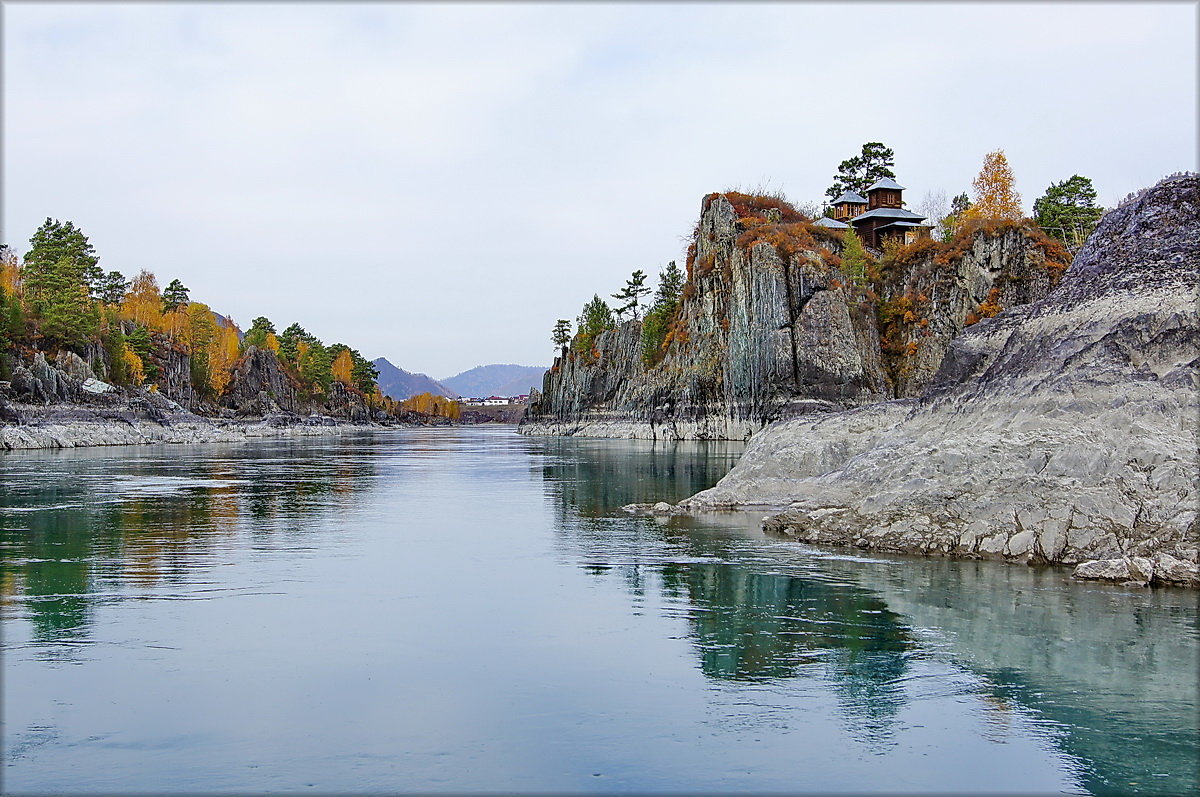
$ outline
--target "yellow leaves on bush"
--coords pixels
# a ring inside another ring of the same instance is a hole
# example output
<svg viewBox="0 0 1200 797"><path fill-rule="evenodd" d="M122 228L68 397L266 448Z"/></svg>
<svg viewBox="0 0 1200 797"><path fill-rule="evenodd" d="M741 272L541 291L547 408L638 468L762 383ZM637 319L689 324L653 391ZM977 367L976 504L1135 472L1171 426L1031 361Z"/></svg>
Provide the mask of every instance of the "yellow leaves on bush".
<svg viewBox="0 0 1200 797"><path fill-rule="evenodd" d="M278 354L280 345L278 337L273 333L267 333L265 340L265 347L274 353Z"/></svg>
<svg viewBox="0 0 1200 797"><path fill-rule="evenodd" d="M130 320L141 326L154 331L162 331L162 304L161 293L155 277L150 271L142 270L132 279L129 290L120 305L120 314L123 319Z"/></svg>
<svg viewBox="0 0 1200 797"><path fill-rule="evenodd" d="M128 380L131 385L138 386L142 384L145 378L144 364L140 356L129 348L128 345L124 345L121 354Z"/></svg>
<svg viewBox="0 0 1200 797"><path fill-rule="evenodd" d="M819 248L812 234L813 226L805 222L786 222L788 223L763 224L744 231L737 239L737 245L741 248L747 250L760 243L766 243L774 247L781 260L787 261L793 255L803 251L815 251Z"/></svg>
<svg viewBox="0 0 1200 797"><path fill-rule="evenodd" d="M889 245L890 241L885 241L884 250L884 267L898 266L907 266L922 257L932 252L936 252L944 246L931 238L920 238L907 245Z"/></svg>
<svg viewBox="0 0 1200 797"><path fill-rule="evenodd" d="M977 311L980 316L987 318L993 317L1000 313L1004 308L999 303L999 288L993 287L989 292L983 303L980 304Z"/></svg>
<svg viewBox="0 0 1200 797"><path fill-rule="evenodd" d="M210 380L211 386L218 395L224 392L232 377L232 370L239 357L240 349L236 325L221 325L209 352Z"/></svg>
<svg viewBox="0 0 1200 797"><path fill-rule="evenodd" d="M0 259L0 288L6 296L14 296L18 294L18 290L20 274L17 256L6 249L7 255Z"/></svg>
<svg viewBox="0 0 1200 797"><path fill-rule="evenodd" d="M445 417L455 421L460 417L461 409L457 401L446 397L427 393L423 393L400 402L400 406L402 410L430 416Z"/></svg>
<svg viewBox="0 0 1200 797"><path fill-rule="evenodd" d="M349 349L342 349L332 364L332 375L335 380L339 381L348 386L353 386L353 380L352 372L353 368L353 359Z"/></svg>

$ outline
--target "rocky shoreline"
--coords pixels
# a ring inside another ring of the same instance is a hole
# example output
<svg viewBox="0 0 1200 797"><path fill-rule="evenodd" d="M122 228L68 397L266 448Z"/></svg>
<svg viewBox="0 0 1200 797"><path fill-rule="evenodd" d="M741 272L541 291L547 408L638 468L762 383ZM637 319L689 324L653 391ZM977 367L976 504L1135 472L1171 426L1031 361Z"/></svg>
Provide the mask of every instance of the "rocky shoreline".
<svg viewBox="0 0 1200 797"><path fill-rule="evenodd" d="M407 418L371 409L360 394L335 381L322 401L302 401L296 386L280 366L274 354L251 346L237 363L229 387L218 401L202 401L182 377L163 378L164 390L155 385L122 388L99 379L91 364L72 351L62 349L50 358L40 351L12 366L9 381L0 381L0 451L165 443L237 442L255 438L306 437L393 426L451 422L447 419L410 414ZM170 349L160 367L168 375L188 372L186 355ZM102 363L100 356L92 356L93 362Z"/></svg>
<svg viewBox="0 0 1200 797"><path fill-rule="evenodd" d="M3 408L9 415L18 414L21 422L0 424L0 451L169 443L182 444L242 441L259 438L304 437L338 434L349 431L386 428L378 424L353 424L327 416L316 415L304 417L288 413L278 413L259 418L230 419L202 417L170 405L165 398L162 403L134 402L119 408L100 408L80 404L43 406L7 404Z"/></svg>
<svg viewBox="0 0 1200 797"><path fill-rule="evenodd" d="M981 321L955 337L931 385L920 396L778 422L753 436L741 460L717 485L677 504L633 505L627 510L656 515L738 509L771 510L764 531L805 542L871 550L1073 567L1074 577L1135 585L1176 585L1200 589L1200 522L1197 511L1197 417L1200 412L1198 289L1200 282L1200 176L1187 174L1166 179L1110 212L1077 257L1060 285L1045 298Z"/></svg>

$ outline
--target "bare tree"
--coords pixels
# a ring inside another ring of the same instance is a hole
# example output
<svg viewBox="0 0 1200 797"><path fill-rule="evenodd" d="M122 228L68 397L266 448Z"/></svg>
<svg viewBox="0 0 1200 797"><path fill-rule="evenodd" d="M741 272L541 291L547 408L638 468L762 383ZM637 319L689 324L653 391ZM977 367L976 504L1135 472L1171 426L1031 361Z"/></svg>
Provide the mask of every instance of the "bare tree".
<svg viewBox="0 0 1200 797"><path fill-rule="evenodd" d="M926 192L920 201L916 204L915 211L926 217L926 222L933 227L933 236L940 239L943 225L950 212L950 204L946 192L941 189L933 189Z"/></svg>

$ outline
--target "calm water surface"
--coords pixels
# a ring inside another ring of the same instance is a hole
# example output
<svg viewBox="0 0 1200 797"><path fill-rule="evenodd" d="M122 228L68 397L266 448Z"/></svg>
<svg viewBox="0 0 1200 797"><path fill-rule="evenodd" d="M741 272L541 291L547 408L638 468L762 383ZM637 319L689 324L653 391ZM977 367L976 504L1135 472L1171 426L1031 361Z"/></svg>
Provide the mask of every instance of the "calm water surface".
<svg viewBox="0 0 1200 797"><path fill-rule="evenodd" d="M1182 793L1197 792L1197 595L1075 584L1060 572L985 563L857 556L766 538L752 516L659 519L614 516L629 501L676 500L714 483L740 454L740 445L524 438L507 428L370 432L338 439L0 454L0 584L3 600L4 788L10 792L347 792L610 791Z"/></svg>

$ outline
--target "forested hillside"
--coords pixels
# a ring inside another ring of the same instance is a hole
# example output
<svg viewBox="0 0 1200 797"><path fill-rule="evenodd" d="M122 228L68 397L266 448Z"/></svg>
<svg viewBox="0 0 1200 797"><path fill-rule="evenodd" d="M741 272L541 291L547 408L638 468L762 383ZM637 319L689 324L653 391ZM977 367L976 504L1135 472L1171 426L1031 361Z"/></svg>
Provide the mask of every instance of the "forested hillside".
<svg viewBox="0 0 1200 797"><path fill-rule="evenodd" d="M326 344L295 321L280 331L268 317L256 317L244 333L235 321L194 298L179 278L162 285L157 275L145 269L129 277L117 270L104 270L88 237L75 224L47 218L34 234L23 257L7 245L0 247L0 386L11 400L39 403L75 399L80 391L62 387L48 362L54 362L62 373L75 369L91 394L146 391L160 394L201 415L273 411L326 413L354 420L393 415L401 409L378 390L376 367L354 348L342 342Z"/></svg>

